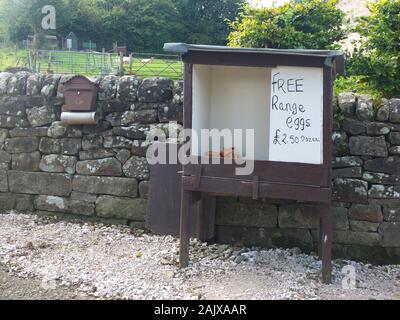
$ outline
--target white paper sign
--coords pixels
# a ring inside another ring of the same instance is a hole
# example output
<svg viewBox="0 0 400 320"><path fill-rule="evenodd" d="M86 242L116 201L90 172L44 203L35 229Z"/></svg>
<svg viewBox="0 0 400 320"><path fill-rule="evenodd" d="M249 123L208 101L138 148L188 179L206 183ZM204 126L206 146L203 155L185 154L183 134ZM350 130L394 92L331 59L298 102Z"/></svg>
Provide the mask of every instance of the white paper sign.
<svg viewBox="0 0 400 320"><path fill-rule="evenodd" d="M315 164L323 164L323 70L320 68L296 67L285 67L272 68L271 89L270 126L269 159L272 161L293 162Z"/></svg>

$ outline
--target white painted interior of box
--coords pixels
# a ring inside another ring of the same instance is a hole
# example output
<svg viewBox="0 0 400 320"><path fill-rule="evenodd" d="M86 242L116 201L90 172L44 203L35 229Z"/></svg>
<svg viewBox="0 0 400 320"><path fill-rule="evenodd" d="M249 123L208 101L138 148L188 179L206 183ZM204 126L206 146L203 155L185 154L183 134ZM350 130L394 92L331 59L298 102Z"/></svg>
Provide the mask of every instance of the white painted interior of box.
<svg viewBox="0 0 400 320"><path fill-rule="evenodd" d="M193 65L193 104L192 127L198 134L201 141L201 129L243 129L242 147L233 141L233 147L245 158L259 160L268 160L269 140L269 126L271 91L271 68L265 68L219 66ZM244 134L246 129L255 129L255 142L254 155L245 155L246 142ZM201 149L201 145L204 141L197 143L196 139L192 139L191 153L196 156L204 155ZM219 148L227 148L232 146L227 141ZM217 152L221 150L213 145L210 150Z"/></svg>

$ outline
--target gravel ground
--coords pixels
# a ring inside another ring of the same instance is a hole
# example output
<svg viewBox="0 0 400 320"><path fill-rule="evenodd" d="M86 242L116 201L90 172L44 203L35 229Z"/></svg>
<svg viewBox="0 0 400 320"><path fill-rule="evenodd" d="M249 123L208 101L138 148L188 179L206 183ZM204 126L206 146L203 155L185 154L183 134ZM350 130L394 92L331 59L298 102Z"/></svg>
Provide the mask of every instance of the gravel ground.
<svg viewBox="0 0 400 320"><path fill-rule="evenodd" d="M8 273L0 271L0 298L69 299L82 299L86 297L99 299L400 299L400 266L373 266L349 261L337 260L334 265L334 280L332 285L322 285L319 279L320 263L315 257L303 254L296 248L289 250L263 250L256 248L234 248L227 245L207 245L193 241L191 248L192 263L188 269L180 270L177 266L178 241L172 237L150 235L138 230L132 231L124 227L49 221L35 216L10 213L0 215L0 267ZM342 266L353 267L356 273L356 289L342 289Z"/></svg>

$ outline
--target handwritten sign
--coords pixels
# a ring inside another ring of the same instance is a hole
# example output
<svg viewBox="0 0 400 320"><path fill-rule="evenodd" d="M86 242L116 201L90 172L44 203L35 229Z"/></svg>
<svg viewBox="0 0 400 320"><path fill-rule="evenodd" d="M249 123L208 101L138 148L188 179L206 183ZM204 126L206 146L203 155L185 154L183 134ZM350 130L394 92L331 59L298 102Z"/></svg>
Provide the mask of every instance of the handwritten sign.
<svg viewBox="0 0 400 320"><path fill-rule="evenodd" d="M270 161L293 162L315 164L321 164L323 161L323 74L322 69L318 68L284 67L277 67L272 70L271 81L270 129L269 154Z"/></svg>

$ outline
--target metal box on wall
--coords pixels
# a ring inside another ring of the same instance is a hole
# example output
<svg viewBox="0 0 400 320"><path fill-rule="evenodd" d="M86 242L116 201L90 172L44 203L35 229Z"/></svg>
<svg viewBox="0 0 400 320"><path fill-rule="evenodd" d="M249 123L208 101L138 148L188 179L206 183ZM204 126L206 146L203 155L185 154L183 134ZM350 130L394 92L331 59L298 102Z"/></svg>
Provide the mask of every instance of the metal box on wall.
<svg viewBox="0 0 400 320"><path fill-rule="evenodd" d="M75 76L65 83L64 88L65 104L63 109L67 111L84 111L86 112L95 110L96 104L97 91L98 91L97 85L85 77L83 76Z"/></svg>
<svg viewBox="0 0 400 320"><path fill-rule="evenodd" d="M61 121L66 124L72 125L91 124L97 124L100 117L96 109L96 103L98 88L97 84L91 81L87 78L83 76L75 76L67 81L64 85L64 91L65 103L62 109L61 117Z"/></svg>

